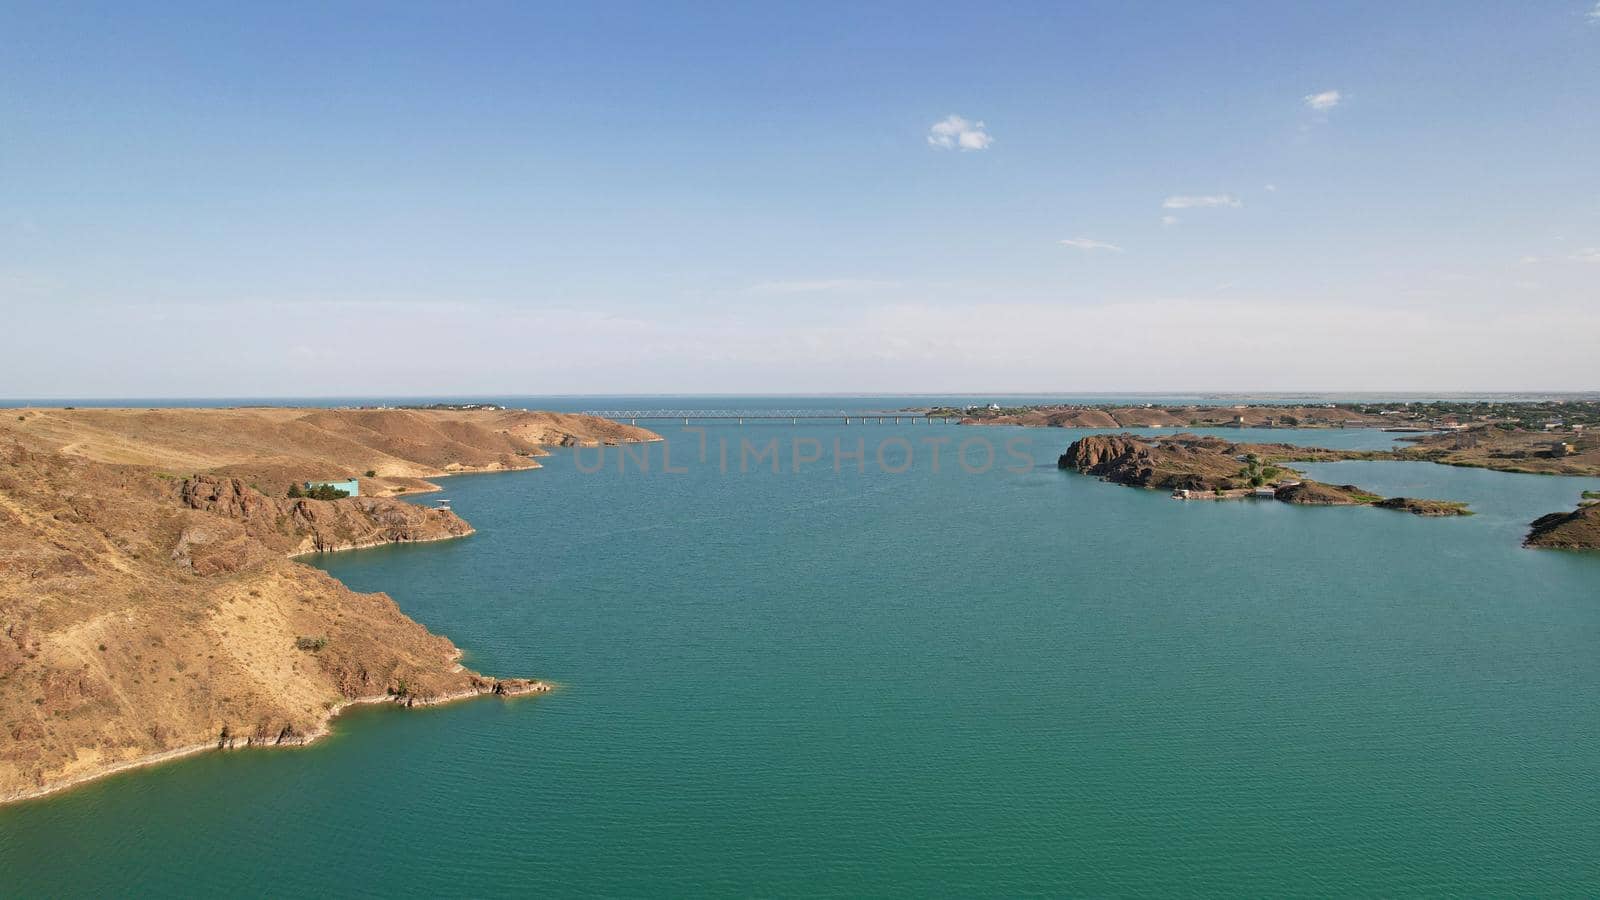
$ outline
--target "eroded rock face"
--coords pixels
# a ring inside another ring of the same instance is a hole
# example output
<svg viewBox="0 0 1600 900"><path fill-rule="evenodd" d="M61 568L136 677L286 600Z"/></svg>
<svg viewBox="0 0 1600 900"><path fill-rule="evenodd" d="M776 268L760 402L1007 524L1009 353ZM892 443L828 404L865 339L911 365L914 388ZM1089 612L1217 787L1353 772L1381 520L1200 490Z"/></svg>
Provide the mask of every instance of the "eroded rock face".
<svg viewBox="0 0 1600 900"><path fill-rule="evenodd" d="M198 475L185 481L180 490L181 501L188 507L213 512L228 518L249 522L277 514L274 502L258 491L248 487L239 479L204 475Z"/></svg>
<svg viewBox="0 0 1600 900"><path fill-rule="evenodd" d="M179 493L184 506L239 521L248 535L291 554L349 549L386 543L440 540L472 534L472 527L450 511L423 507L390 498L355 497L329 501L300 498L270 498L238 479L212 475L198 475L185 481Z"/></svg>
<svg viewBox="0 0 1600 900"><path fill-rule="evenodd" d="M1087 436L1074 442L1058 460L1058 467L1101 477L1112 482L1139 487L1200 490L1229 489L1237 486L1234 481L1242 465L1236 457L1237 446L1220 439L1186 434L1153 441L1129 434Z"/></svg>
<svg viewBox="0 0 1600 900"><path fill-rule="evenodd" d="M1103 474L1133 458L1146 458L1150 455L1151 445L1126 434L1120 435L1093 435L1074 441L1058 460L1058 468L1073 469L1088 474Z"/></svg>

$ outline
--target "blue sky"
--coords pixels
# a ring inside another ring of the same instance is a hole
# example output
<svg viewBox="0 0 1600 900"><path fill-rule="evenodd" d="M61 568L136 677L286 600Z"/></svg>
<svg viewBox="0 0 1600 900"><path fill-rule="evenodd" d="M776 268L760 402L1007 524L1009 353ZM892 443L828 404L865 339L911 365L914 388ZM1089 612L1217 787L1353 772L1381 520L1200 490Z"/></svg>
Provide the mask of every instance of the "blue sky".
<svg viewBox="0 0 1600 900"><path fill-rule="evenodd" d="M1600 8L1591 0L1418 3L704 4L178 4L7 4L0 17L0 396L105 396L665 392L1600 389Z"/></svg>

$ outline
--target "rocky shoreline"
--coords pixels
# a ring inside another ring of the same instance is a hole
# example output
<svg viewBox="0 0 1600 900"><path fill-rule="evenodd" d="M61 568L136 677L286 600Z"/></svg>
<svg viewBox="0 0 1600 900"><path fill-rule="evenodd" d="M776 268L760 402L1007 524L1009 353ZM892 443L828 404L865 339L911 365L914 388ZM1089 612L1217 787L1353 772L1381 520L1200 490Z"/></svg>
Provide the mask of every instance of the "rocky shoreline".
<svg viewBox="0 0 1600 900"><path fill-rule="evenodd" d="M1323 506L1368 506L1432 518L1468 516L1475 514L1463 502L1409 497L1385 498L1354 485L1332 485L1305 478L1285 463L1303 461L1373 460L1421 462L1428 459L1395 451L1338 450L1282 444L1235 443L1220 438L1182 433L1158 437L1122 433L1089 435L1074 441L1058 460L1058 467L1126 486L1171 490L1175 498L1189 500L1269 499L1300 505ZM1600 551L1600 492L1590 491L1575 511L1545 515L1531 523L1524 547Z"/></svg>
<svg viewBox="0 0 1600 900"><path fill-rule="evenodd" d="M442 705L492 695L508 698L552 691L555 687L549 682L525 679L490 679L485 686L426 698L383 694L349 699L335 704L317 728L305 733L285 729L269 740L255 735L244 736L229 734L225 728L216 740L183 746L120 762L111 766L38 787L0 795L0 805L42 798L122 773L150 767L208 752L254 749L294 748L308 746L331 734L333 722L346 710L358 706L390 704L407 708Z"/></svg>
<svg viewBox="0 0 1600 900"><path fill-rule="evenodd" d="M541 413L163 409L23 411L0 431L0 803L53 793L108 775L213 749L300 746L321 738L339 712L352 705L428 706L486 695L513 696L549 691L546 681L482 676L461 666L459 648L410 619L386 594L359 594L293 557L397 543L451 540L475 533L458 515L385 496L384 486L434 488L420 478L530 467L534 439L568 444L660 440L654 433L591 417ZM288 486L363 469L385 468L389 476L363 477L361 495L325 500L286 496ZM220 465L178 477L202 458Z"/></svg>
<svg viewBox="0 0 1600 900"><path fill-rule="evenodd" d="M1185 434L1154 438L1125 433L1113 435L1090 435L1073 442L1058 460L1058 467L1126 486L1171 490L1177 500L1265 498L1298 505L1333 506L1370 506L1432 517L1471 515L1465 503L1402 497L1384 498L1353 485L1332 485L1311 480L1284 464L1286 454L1318 458L1323 454L1337 454L1317 448L1293 448L1288 445L1237 444L1219 438Z"/></svg>

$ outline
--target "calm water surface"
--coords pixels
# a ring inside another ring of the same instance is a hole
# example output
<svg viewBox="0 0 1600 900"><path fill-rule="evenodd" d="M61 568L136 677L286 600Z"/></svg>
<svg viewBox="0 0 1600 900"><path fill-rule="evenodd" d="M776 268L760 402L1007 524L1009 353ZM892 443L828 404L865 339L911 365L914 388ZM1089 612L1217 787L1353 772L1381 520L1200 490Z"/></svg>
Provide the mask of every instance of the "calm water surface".
<svg viewBox="0 0 1600 900"><path fill-rule="evenodd" d="M977 892L1123 894L1596 894L1600 878L1600 557L1520 548L1529 520L1568 507L1600 483L1403 463L1336 463L1306 468L1383 493L1470 500L1479 516L1437 521L1372 509L1308 509L1267 502L1187 503L1056 471L1054 457L1081 431L821 425L710 427L702 434L667 428L675 475L661 472L663 446L650 447L650 473L587 453L557 452L542 471L449 478L445 495L481 531L465 541L330 555L318 563L356 589L389 591L407 612L467 649L469 664L490 674L543 676L563 685L554 695L416 711L362 710L342 718L334 737L307 750L215 754L110 779L65 795L0 810L0 895L119 895L132 880L145 893L546 895L969 894ZM1349 446L1386 445L1379 432L1270 432L1245 437ZM781 470L738 471L739 439L779 442ZM996 444L995 468L972 474L953 460L954 444L976 436ZM865 439L866 471L833 468L835 438L846 452ZM822 458L791 471L795 438L815 439ZM950 438L935 472L926 437ZM731 441L730 472L717 465L722 437Z"/></svg>

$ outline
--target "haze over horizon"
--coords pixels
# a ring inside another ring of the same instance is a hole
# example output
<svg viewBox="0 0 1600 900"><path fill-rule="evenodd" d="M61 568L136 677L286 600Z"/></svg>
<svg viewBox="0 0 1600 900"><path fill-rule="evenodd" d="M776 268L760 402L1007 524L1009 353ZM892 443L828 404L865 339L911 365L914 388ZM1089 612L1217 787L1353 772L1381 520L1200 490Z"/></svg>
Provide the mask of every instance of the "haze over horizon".
<svg viewBox="0 0 1600 900"><path fill-rule="evenodd" d="M1111 2L1013 5L1001 13L933 3L780 8L733 5L258 7L9 4L0 14L0 360L0 396L41 398L843 393L1108 392L1594 391L1600 315L1600 116L1600 7L1592 0L1539 1L1135 6Z"/></svg>

